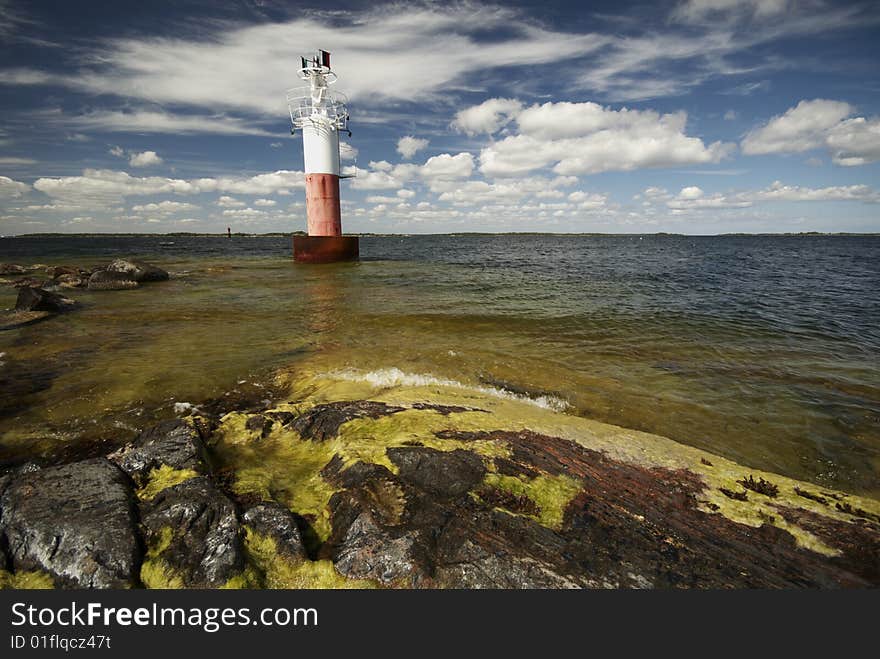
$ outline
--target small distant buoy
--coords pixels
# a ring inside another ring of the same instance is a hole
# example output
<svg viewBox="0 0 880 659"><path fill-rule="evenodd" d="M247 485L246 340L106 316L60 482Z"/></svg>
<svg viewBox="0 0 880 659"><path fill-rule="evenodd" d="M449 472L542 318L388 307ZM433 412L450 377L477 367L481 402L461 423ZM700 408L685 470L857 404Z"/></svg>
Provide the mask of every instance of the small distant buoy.
<svg viewBox="0 0 880 659"><path fill-rule="evenodd" d="M227 227L227 234L228 238L231 238L231 227Z"/></svg>

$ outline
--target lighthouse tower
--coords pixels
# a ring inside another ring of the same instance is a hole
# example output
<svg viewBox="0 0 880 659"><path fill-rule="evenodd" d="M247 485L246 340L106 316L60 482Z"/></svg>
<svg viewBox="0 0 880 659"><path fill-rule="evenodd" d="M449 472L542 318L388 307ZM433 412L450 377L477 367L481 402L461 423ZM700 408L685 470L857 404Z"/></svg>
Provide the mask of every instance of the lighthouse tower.
<svg viewBox="0 0 880 659"><path fill-rule="evenodd" d="M307 236L293 236L294 257L296 261L318 263L358 259L358 237L342 235L340 203L340 171L339 134L344 131L349 137L347 99L344 94L329 89L338 78L330 67L330 53L320 49L313 58L303 58L299 76L308 86L291 89L286 93L293 133L302 132L306 186Z"/></svg>

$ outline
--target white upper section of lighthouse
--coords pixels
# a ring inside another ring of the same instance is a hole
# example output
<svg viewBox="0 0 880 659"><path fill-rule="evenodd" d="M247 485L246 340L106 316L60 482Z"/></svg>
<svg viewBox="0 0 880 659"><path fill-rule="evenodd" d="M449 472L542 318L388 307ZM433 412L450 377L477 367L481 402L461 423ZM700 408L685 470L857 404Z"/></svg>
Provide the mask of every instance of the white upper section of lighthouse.
<svg viewBox="0 0 880 659"><path fill-rule="evenodd" d="M309 83L307 87L294 88L287 92L287 100L294 132L300 130L303 136L305 174L328 174L340 176L339 131L348 132L348 118L347 99L344 94L331 91L329 86L336 81L336 74L330 70L330 54L319 50L317 55L311 59L302 58L302 67L299 72L300 78Z"/></svg>
<svg viewBox="0 0 880 659"><path fill-rule="evenodd" d="M306 86L296 87L287 91L287 100L291 119L294 129L301 129L310 124L323 126L329 129L347 131L349 116L347 106L348 100L344 93L331 91L330 86L338 80L336 74L331 71L329 64L329 54L319 50L320 55L310 60L303 58L303 66L299 72L299 77L310 84Z"/></svg>

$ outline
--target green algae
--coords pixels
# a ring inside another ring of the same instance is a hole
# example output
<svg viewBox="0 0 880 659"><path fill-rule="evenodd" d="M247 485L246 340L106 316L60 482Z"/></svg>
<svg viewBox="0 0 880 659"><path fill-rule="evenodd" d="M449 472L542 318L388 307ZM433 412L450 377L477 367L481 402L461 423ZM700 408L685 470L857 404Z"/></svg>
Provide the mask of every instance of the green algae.
<svg viewBox="0 0 880 659"><path fill-rule="evenodd" d="M180 589L185 587L183 579L165 560L161 558L161 554L169 547L173 539L174 532L171 527L164 527L147 543L147 552L140 571L140 580L147 589Z"/></svg>
<svg viewBox="0 0 880 659"><path fill-rule="evenodd" d="M55 584L53 577L47 573L40 570L12 572L0 569L0 590L4 589L21 590L36 590L55 589Z"/></svg>
<svg viewBox="0 0 880 659"><path fill-rule="evenodd" d="M365 589L376 588L377 584L368 580L349 579L338 573L330 560L311 561L307 560L297 561L280 555L275 541L271 538L254 532L250 527L245 526L245 548L254 570L249 572L251 580L256 572L263 576L259 583L251 583L252 587L260 587L274 589Z"/></svg>
<svg viewBox="0 0 880 659"><path fill-rule="evenodd" d="M556 476L540 475L530 479L491 473L486 474L483 482L486 486L500 489L518 497L526 497L534 503L539 511L537 515L525 515L534 518L543 525L557 530L562 527L566 507L581 489L579 482L573 478L563 475Z"/></svg>
<svg viewBox="0 0 880 659"><path fill-rule="evenodd" d="M162 491L196 477L200 474L190 469L176 469L164 464L159 467L152 469L149 473L147 482L142 488L138 490L137 495L141 500L151 500Z"/></svg>

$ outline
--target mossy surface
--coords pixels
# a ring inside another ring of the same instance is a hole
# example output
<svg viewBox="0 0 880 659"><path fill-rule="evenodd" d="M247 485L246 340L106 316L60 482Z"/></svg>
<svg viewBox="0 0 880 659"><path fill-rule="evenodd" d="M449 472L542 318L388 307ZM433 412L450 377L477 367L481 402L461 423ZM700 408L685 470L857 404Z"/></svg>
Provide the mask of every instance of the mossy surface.
<svg viewBox="0 0 880 659"><path fill-rule="evenodd" d="M149 472L146 484L137 493L138 497L143 500L151 500L160 492L170 487L174 486L198 476L199 474L193 470L189 469L176 469L164 464L159 467L153 469Z"/></svg>
<svg viewBox="0 0 880 659"><path fill-rule="evenodd" d="M273 589L366 589L378 587L373 581L350 579L339 574L330 560L311 561L307 560L295 561L279 554L275 541L271 538L256 533L246 525L245 548L253 569L245 572L253 579L260 575L258 583L251 583L251 587L261 587Z"/></svg>
<svg viewBox="0 0 880 659"><path fill-rule="evenodd" d="M0 589L29 590L55 589L54 579L47 573L40 571L35 571L11 572L4 570L0 570Z"/></svg>
<svg viewBox="0 0 880 659"><path fill-rule="evenodd" d="M163 527L159 533L154 536L148 544L146 555L141 568L140 577L145 587L151 589L178 589L186 587L182 577L176 573L166 561L161 558L161 554L170 546L173 538L173 529L169 527Z"/></svg>
<svg viewBox="0 0 880 659"><path fill-rule="evenodd" d="M557 476L539 475L531 479L523 477L508 476L495 473L487 473L484 480L486 486L500 489L518 497L526 497L534 503L538 510L538 515L526 515L537 519L542 525L555 529L561 528L563 521L565 510L569 503L580 490L581 486L577 480L563 475Z"/></svg>

